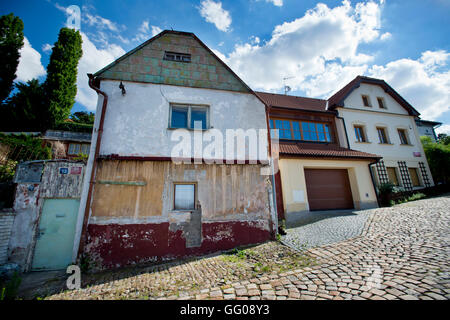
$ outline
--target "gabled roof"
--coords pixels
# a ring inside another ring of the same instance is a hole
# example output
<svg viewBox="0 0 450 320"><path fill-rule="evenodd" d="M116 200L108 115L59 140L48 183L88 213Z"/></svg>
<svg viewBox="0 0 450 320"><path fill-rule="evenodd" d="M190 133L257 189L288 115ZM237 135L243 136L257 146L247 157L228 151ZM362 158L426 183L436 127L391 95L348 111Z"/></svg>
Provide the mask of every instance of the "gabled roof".
<svg viewBox="0 0 450 320"><path fill-rule="evenodd" d="M434 127L439 125L439 126L443 124L440 122L433 121L420 119L416 119L416 123L424 124L425 125L429 125Z"/></svg>
<svg viewBox="0 0 450 320"><path fill-rule="evenodd" d="M383 157L373 154L359 151L341 147L336 145L321 144L311 143L300 143L284 142L280 141L279 145L280 147L279 151L280 155L294 156L303 157L318 157L341 158L364 159L373 160L382 158Z"/></svg>
<svg viewBox="0 0 450 320"><path fill-rule="evenodd" d="M389 94L407 111L409 115L415 116L419 116L421 114L414 108L388 84L384 80L362 76L358 76L351 81L345 86L328 99L328 109L331 110L335 109L337 107L344 107L344 101L355 89L359 87L361 83L371 84L378 85L383 88L385 92Z"/></svg>
<svg viewBox="0 0 450 320"><path fill-rule="evenodd" d="M132 81L156 83L180 85L184 86L201 87L207 80L217 85L221 79L208 78L206 75L206 80L200 79L196 81L192 79L187 79L180 75L166 75L172 79L168 83L163 80L165 76L161 71L146 74L141 70L138 75L135 68L126 69L128 59L135 59L138 61L144 54L143 62L139 62L142 64L149 63L146 67L150 70L154 70L155 66L150 64L147 60L158 59L162 60L162 57L151 56L156 52L155 48L148 49L150 55L145 58L145 47L150 46L156 41L167 35L186 37L190 37L194 40L196 48L202 48L216 60L215 65L225 69L227 71L221 71L222 78L225 78L224 82L229 81L233 83L223 86L223 90L241 91L253 93L250 87L241 79L210 49L193 33L180 31L165 30L146 41L117 59L113 62L95 73L94 76L103 79L127 80ZM167 46L168 51L173 51L173 48L184 46L184 48L189 48L188 44L179 42L171 43L163 39L161 43L156 44L163 53L166 48L162 47ZM205 74L209 71L204 68L209 66L207 62L201 62L203 74ZM122 68L117 66L122 63ZM223 73L229 72L230 76ZM136 55L136 58L131 57ZM192 61L191 65L195 64ZM202 72L198 72L200 75Z"/></svg>
<svg viewBox="0 0 450 320"><path fill-rule="evenodd" d="M326 100L310 98L280 94L269 93L256 91L255 94L261 98L265 103L267 105L271 107L276 107L293 109L313 111L327 112L326 107Z"/></svg>

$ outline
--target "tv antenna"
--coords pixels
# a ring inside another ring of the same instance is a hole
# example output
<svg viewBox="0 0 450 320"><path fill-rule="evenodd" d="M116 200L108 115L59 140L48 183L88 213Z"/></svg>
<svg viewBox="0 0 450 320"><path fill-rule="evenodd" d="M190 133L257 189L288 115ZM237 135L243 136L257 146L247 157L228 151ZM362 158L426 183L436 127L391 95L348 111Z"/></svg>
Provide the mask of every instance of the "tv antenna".
<svg viewBox="0 0 450 320"><path fill-rule="evenodd" d="M291 91L291 87L286 85L286 80L290 79L295 78L295 76L291 76L289 77L284 77L283 80L284 94L287 95L287 92Z"/></svg>

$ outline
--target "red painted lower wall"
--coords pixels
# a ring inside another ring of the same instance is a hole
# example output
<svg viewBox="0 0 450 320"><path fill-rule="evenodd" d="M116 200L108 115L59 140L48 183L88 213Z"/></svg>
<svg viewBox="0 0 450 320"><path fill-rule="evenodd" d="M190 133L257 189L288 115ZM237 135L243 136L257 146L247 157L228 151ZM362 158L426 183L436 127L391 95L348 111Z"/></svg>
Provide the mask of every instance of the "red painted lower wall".
<svg viewBox="0 0 450 320"><path fill-rule="evenodd" d="M89 224L88 229L88 238L84 251L95 264L97 268L113 268L145 262L169 260L183 257L199 255L225 250L244 245L261 243L270 239L270 231L258 222L244 221L235 221L231 222L202 223L202 243L200 247L186 248L186 243L181 230L173 231L169 230L169 223L147 224L115 224L103 225Z"/></svg>

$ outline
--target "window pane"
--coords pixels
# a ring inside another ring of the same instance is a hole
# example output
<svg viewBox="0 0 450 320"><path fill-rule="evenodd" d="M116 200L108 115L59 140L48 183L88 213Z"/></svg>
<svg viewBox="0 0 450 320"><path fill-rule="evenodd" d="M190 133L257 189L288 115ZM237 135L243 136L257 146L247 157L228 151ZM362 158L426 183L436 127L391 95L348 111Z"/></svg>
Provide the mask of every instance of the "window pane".
<svg viewBox="0 0 450 320"><path fill-rule="evenodd" d="M282 126L282 120L275 120L275 127L278 129L284 128Z"/></svg>
<svg viewBox="0 0 450 320"><path fill-rule="evenodd" d="M301 136L299 123L297 121L293 121L292 123L294 134L294 139L297 140L301 140Z"/></svg>
<svg viewBox="0 0 450 320"><path fill-rule="evenodd" d="M269 125L272 130L274 128L274 124L272 119L269 120Z"/></svg>
<svg viewBox="0 0 450 320"><path fill-rule="evenodd" d="M194 107L191 111L191 128L195 128L195 122L201 122L201 127L202 129L206 129L206 117L207 119L206 111L205 109L201 110L202 109L194 109Z"/></svg>
<svg viewBox="0 0 450 320"><path fill-rule="evenodd" d="M90 145L88 144L83 144L82 147L82 151L81 151L82 153L87 155L88 153L89 155L89 151Z"/></svg>
<svg viewBox="0 0 450 320"><path fill-rule="evenodd" d="M303 139L306 140L311 140L311 135L310 135L308 123L304 122L302 122Z"/></svg>
<svg viewBox="0 0 450 320"><path fill-rule="evenodd" d="M176 185L175 186L175 198L174 205L175 209L181 210L185 210L194 209L195 195L195 185L193 184L178 184Z"/></svg>
<svg viewBox="0 0 450 320"><path fill-rule="evenodd" d="M186 107L172 107L171 127L174 128L187 128L187 122L188 108Z"/></svg>

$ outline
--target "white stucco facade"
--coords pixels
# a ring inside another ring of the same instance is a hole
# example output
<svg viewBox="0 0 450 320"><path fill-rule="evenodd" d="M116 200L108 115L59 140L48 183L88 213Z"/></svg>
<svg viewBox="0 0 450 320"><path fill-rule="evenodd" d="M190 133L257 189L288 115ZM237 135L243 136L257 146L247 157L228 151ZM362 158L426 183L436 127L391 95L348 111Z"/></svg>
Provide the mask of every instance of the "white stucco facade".
<svg viewBox="0 0 450 320"><path fill-rule="evenodd" d="M267 130L265 110L265 105L252 94L228 91L143 83L123 82L126 89L126 94L122 95L118 81L103 80L100 89L108 95L109 100L104 122L104 129L100 155L108 155L154 157L171 157L173 148L182 141L172 139L175 130L169 128L170 104L196 105L205 106L209 109L208 115L210 129L202 131L204 135L220 132L225 140L227 129L255 130L258 136L258 143L257 160L267 161L268 157L267 131L260 130ZM238 160L236 152L227 152L224 141L223 150L223 155L217 154L206 158ZM194 130L188 130L191 140L191 149L194 150ZM203 142L203 149L215 140L215 136L207 142Z"/></svg>
<svg viewBox="0 0 450 320"><path fill-rule="evenodd" d="M423 148L420 140L420 136L416 125L414 116L409 115L406 109L404 108L378 85L368 84L363 83L358 87L344 100L344 107L337 108L340 117L344 118L346 126L350 147L352 149L375 154L382 156L385 167L391 167L395 169L401 187L402 186L401 175L398 166L398 161L405 161L408 168L416 168L421 186L419 188L424 186L424 178L420 169L419 162L424 163L427 175L431 185L434 185ZM362 126L366 140L365 142L358 141L355 131L355 126ZM387 138L387 143L381 143L377 130L377 128L384 128ZM404 130L407 135L408 144L401 144L398 129ZM371 107L364 106L362 96L368 96L371 104ZM377 98L382 98L384 103L385 108L380 108Z"/></svg>

